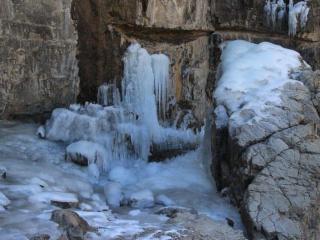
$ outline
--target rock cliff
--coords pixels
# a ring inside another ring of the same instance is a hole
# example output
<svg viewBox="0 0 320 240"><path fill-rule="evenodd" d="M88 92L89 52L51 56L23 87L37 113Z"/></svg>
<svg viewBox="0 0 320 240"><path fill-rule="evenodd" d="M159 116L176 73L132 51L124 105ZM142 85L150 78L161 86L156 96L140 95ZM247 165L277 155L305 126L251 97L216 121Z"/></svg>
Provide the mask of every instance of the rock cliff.
<svg viewBox="0 0 320 240"><path fill-rule="evenodd" d="M24 1L2 0L0 14L0 117L7 117L11 115L14 117L40 114L51 111L55 107L68 104L75 101L78 91L78 69L76 57L76 46L77 34L74 28L70 15L71 0L66 1L58 0L28 0Z"/></svg>
<svg viewBox="0 0 320 240"><path fill-rule="evenodd" d="M77 27L79 34L79 61L81 82L79 99L83 102L88 100L95 101L98 86L105 82L116 83L120 87L123 69L122 57L127 46L134 41L138 41L150 52L162 52L170 56L172 69L171 76L175 83L175 94L178 105L178 110L192 110L199 122L203 121L206 104L210 102L215 79L215 74L219 52L215 33L219 34L224 40L237 39L242 39L255 42L270 41L298 50L309 63L316 68L320 66L319 51L319 9L320 3L316 0L310 2L310 11L306 29L299 29L295 38L289 38L288 33L288 24L284 23L282 27L272 28L267 24L264 12L264 1L250 1L182 0L168 1L156 0L108 1L87 1L73 0L72 17L77 23ZM170 113L172 118L175 118L175 113Z"/></svg>
<svg viewBox="0 0 320 240"><path fill-rule="evenodd" d="M241 210L249 235L251 239L319 239L319 203L320 141L318 127L320 122L317 99L319 80L319 74L303 64L295 70L291 69L290 81L281 87L272 86L272 91L266 93L264 87L267 81L269 87L276 78L278 82L282 81L275 76L290 62L285 63L278 59L279 69L270 62L266 62L276 74L269 73L264 75L264 71L268 69L265 65L262 69L260 62L262 58L256 59L256 65L247 63L254 58L243 59L244 63L230 65L228 70L222 63L222 77L240 66L239 74L236 84L241 83L241 71L247 67L252 68L248 71L257 80L263 75L261 82L257 81L258 88L251 84L249 75L246 79L249 86L242 86L245 90L241 92L232 89L236 88L229 84L230 89L222 89L220 83L215 95L217 107L215 111L216 119L213 141L214 157L213 171L219 188L229 193ZM259 45L255 55L268 48L268 45ZM284 55L284 59L290 59L292 53L288 52ZM223 95L218 93L222 90L227 97L222 101ZM241 50L235 48L234 54ZM251 93L255 96L251 101ZM280 101L276 100L279 93ZM229 96L227 91L232 92ZM305 85L299 83L304 81ZM281 52L282 48L276 51ZM259 69L258 74L255 70Z"/></svg>

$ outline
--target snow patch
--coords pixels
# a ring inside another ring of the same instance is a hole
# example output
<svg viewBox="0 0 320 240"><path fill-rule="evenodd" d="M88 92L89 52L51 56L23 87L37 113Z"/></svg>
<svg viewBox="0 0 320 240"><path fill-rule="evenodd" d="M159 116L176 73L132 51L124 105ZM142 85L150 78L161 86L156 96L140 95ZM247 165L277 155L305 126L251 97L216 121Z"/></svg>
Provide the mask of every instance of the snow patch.
<svg viewBox="0 0 320 240"><path fill-rule="evenodd" d="M228 111L227 115L230 116L229 123L231 132L235 127L246 123L250 124L253 121L258 121L264 118L269 105L281 106L281 99L280 94L285 84L296 81L290 78L290 73L307 64L302 61L300 54L296 52L271 43L264 42L259 44L256 44L240 40L227 42L223 50L221 66L222 75L219 81L214 95L217 105L225 106ZM223 119L226 119L226 115L221 107L216 111L219 121L225 124Z"/></svg>

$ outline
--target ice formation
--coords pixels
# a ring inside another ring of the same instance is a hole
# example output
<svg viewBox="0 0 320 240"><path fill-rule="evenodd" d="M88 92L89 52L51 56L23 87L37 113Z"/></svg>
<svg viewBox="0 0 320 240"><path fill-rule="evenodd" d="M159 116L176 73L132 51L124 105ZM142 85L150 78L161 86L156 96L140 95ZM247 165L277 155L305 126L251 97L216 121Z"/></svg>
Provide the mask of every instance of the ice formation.
<svg viewBox="0 0 320 240"><path fill-rule="evenodd" d="M180 149L196 149L202 138L203 132L195 133L186 126L179 130L173 127L163 127L159 122L159 118L165 119L170 92L172 88L169 77L169 68L170 62L168 57L162 54L151 55L138 44L134 43L128 49L124 57L124 75L122 83L122 101L119 103L118 90L114 85L102 85L98 91L98 102L101 104L71 105L69 109L57 109L53 111L51 119L46 124L44 134L47 139L64 142L70 144L66 150L67 159L83 164L84 159L89 168L89 173L98 180L104 174L108 175L108 183L105 189L109 203L114 206L119 206L122 199L122 191L126 192L126 198L129 199L137 193L129 191L129 187L143 192L159 189L164 184L156 182L152 185L144 186L145 182L142 178L147 178L161 168L147 163L152 148L161 151ZM183 185L192 184L193 178L188 181L184 181ZM153 182L152 177L148 182ZM140 172L144 169L144 175Z"/></svg>
<svg viewBox="0 0 320 240"><path fill-rule="evenodd" d="M117 106L119 105L121 100L119 91L116 86L115 84L102 84L98 89L98 93L97 98L98 104L102 105L103 106L110 106L114 105Z"/></svg>
<svg viewBox="0 0 320 240"><path fill-rule="evenodd" d="M290 0L288 7L283 0L267 0L264 7L264 11L266 18L267 25L272 27L275 29L277 26L280 30L283 25L285 20L288 19L288 32L289 36L295 36L297 33L297 29L300 25L301 30L305 29L308 19L308 16L310 9L308 6L308 1L306 0L298 2L294 4L293 0ZM287 11L288 8L288 13Z"/></svg>
<svg viewBox="0 0 320 240"><path fill-rule="evenodd" d="M297 32L298 23L300 23L300 28L303 30L306 26L308 20L308 16L310 9L307 4L307 1L302 1L295 4L294 5L293 0L290 0L289 5L289 18L288 23L289 21L289 35L291 36L295 36Z"/></svg>
<svg viewBox="0 0 320 240"><path fill-rule="evenodd" d="M168 57L166 55L162 54L155 54L151 56L152 58L152 67L154 75L154 84L155 84L154 88L156 97L158 113L159 117L161 117L164 121L166 118L166 113L168 109L168 105L170 94L170 92L173 88L173 84L171 80L169 75L170 71L169 72L170 61Z"/></svg>
<svg viewBox="0 0 320 240"><path fill-rule="evenodd" d="M286 9L286 5L283 0L266 0L266 2L264 8L264 12L266 17L267 25L273 27L274 29L277 27L281 29L282 25L287 13Z"/></svg>
<svg viewBox="0 0 320 240"><path fill-rule="evenodd" d="M264 42L259 44L250 43L245 41L238 40L236 41L227 42L223 52L221 65L222 75L218 83L214 96L219 107L215 111L218 116L218 122L219 126L226 126L226 122L229 121L231 127L237 125L263 119L265 110L271 105L281 106L280 92L285 84L295 81L291 79L290 72L297 70L305 64L301 59L300 54L296 52L271 43ZM230 111L228 113L224 112L226 108ZM231 119L226 119L229 115Z"/></svg>

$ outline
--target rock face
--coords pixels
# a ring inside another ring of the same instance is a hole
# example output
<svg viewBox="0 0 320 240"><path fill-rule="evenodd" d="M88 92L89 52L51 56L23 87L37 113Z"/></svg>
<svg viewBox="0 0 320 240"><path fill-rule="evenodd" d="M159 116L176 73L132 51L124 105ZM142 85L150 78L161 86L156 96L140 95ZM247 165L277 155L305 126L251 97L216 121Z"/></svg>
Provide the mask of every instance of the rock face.
<svg viewBox="0 0 320 240"><path fill-rule="evenodd" d="M310 10L305 30L298 29L297 35L294 39L288 38L288 25L285 21L282 27L272 28L267 24L264 12L264 1L256 0L235 1L231 0L222 1L212 0L179 0L171 1L149 0L115 1L111 0L101 1L78 0L58 1L29 0L24 2L5 0L0 11L1 28L0 39L3 46L1 65L3 72L0 83L1 99L0 111L2 116L36 114L50 111L55 107L69 104L74 101L78 94L78 70L75 58L76 50L76 35L70 17L70 10L79 35L78 49L79 75L81 79L79 101L97 101L97 88L103 83L114 83L120 88L123 71L122 57L129 44L134 41L138 41L151 53L162 52L168 55L171 61L171 76L175 84L176 105L168 114L172 120L179 116L179 112L192 111L198 122L203 123L206 104L211 102L211 94L215 79L216 66L215 61L219 55L212 32L219 33L225 39L243 39L256 42L270 41L298 50L307 61L315 68L320 67L320 55L319 12L320 4L319 0L309 1Z"/></svg>
<svg viewBox="0 0 320 240"><path fill-rule="evenodd" d="M198 108L205 105L207 100L205 90L209 74L210 54L210 34L214 29L210 21L210 10L208 1L196 1L192 0L182 1L129 1L89 1L75 0L73 4L73 17L77 23L77 27L79 34L79 60L81 84L79 100L84 101L91 100L96 101L97 87L105 82L114 83L120 88L123 75L123 65L122 58L126 49L131 42L137 41L151 53L161 52L169 56L171 63L171 77L175 84L175 93L178 104L171 114L175 119L176 111L193 110L195 117L201 121L204 117L205 107Z"/></svg>
<svg viewBox="0 0 320 240"><path fill-rule="evenodd" d="M230 117L226 124L221 124L217 121L213 140L215 152L214 165L213 169L220 190L228 186L234 202L240 207L250 238L255 239L318 239L320 235L319 226L319 206L320 140L318 127L320 122L319 115L316 109L319 104L317 97L318 92L319 74L307 68L303 71L292 75L291 77L305 82L305 86L298 82L286 83L280 91L281 104L274 104L271 100L267 104L261 119L250 121L239 121L235 125L235 113L243 119L254 117L256 109L245 107L237 112L226 106L226 111ZM221 111L216 111L217 119L222 119Z"/></svg>
<svg viewBox="0 0 320 240"><path fill-rule="evenodd" d="M320 67L319 51L320 45L319 24L319 8L320 4L318 0L309 1L310 10L306 29L299 29L295 39L289 38L288 33L288 25L285 21L281 28L272 28L266 22L264 11L265 2L260 0L246 1L189 0L183 1L134 0L129 3L125 1L89 1L73 0L72 17L77 23L77 29L79 33L79 61L81 82L79 99L83 102L88 100L96 101L96 93L99 86L104 83L114 83L120 88L123 75L123 66L122 57L129 44L134 41L138 42L151 53L162 52L169 56L171 63L171 77L175 84L175 94L177 103L174 109L169 114L172 119L176 118L179 112L188 110L192 111L198 121L203 122L206 103L211 103L211 94L214 84L216 67L215 60L220 57L216 39L212 33L217 32L226 40L235 39L243 39L256 42L271 41L300 51L303 57L314 67Z"/></svg>
<svg viewBox="0 0 320 240"><path fill-rule="evenodd" d="M72 22L70 14L71 0L29 0L23 1L1 0L0 20L0 117L39 114L51 111L55 107L69 104L75 101L78 91L78 69L76 57L76 45L77 35Z"/></svg>

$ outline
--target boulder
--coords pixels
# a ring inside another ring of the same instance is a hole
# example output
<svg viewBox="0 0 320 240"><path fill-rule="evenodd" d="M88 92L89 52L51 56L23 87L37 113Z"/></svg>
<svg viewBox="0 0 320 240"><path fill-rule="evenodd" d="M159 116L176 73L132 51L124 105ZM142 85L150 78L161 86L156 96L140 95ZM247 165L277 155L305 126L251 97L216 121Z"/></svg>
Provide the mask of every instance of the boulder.
<svg viewBox="0 0 320 240"><path fill-rule="evenodd" d="M83 240L86 233L90 231L94 231L94 229L82 218L76 213L72 211L68 210L57 210L53 211L51 216L51 220L59 224L59 227L63 229L64 233L61 237L62 239L73 240Z"/></svg>
<svg viewBox="0 0 320 240"><path fill-rule="evenodd" d="M228 187L231 198L235 204L241 208L241 213L251 239L287 239L291 240L306 239L317 239L320 233L319 208L320 200L319 196L320 192L320 139L318 130L320 119L316 107L317 102L314 88L317 84L318 78L314 77L318 74L302 64L302 65L299 69L291 70L290 79L302 80L289 82L280 88L271 92L267 97L266 106L262 109L263 114L257 118L257 108L252 108L250 103L246 102L242 105L239 99L250 99L250 90L239 93L234 93L240 105L240 109L231 109L228 104L224 105L228 114L226 124L215 124L213 138L214 159L213 171L217 181L218 189ZM262 86L256 90L256 96L264 95ZM279 94L281 101L276 103L272 102L275 94ZM256 62L251 65L255 68L260 64ZM260 97L255 97L256 103ZM235 69L231 64L230 69ZM221 111L216 111L217 116ZM249 59L242 58L247 62ZM308 87L313 86L309 91Z"/></svg>

